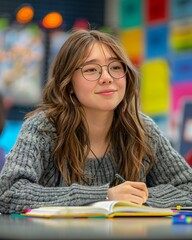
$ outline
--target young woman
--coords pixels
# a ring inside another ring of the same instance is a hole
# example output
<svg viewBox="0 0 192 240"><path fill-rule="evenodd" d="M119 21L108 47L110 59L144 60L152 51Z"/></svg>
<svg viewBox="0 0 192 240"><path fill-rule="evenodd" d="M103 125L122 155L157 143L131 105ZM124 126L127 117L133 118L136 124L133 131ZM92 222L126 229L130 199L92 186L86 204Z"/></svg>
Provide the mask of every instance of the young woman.
<svg viewBox="0 0 192 240"><path fill-rule="evenodd" d="M44 88L42 104L33 112L28 115L16 143L6 158L6 162L0 177L0 213L11 213L24 211L28 208L33 208L45 205L81 205L100 200L126 200L140 205L146 202L153 206L160 207L169 207L179 205L192 205L192 170L182 157L175 151L154 122L148 117L139 111L138 86L138 78L137 73L124 51L112 36L95 30L80 30L74 32L62 46L54 62L49 80ZM122 183L115 177L116 172L128 181Z"/></svg>

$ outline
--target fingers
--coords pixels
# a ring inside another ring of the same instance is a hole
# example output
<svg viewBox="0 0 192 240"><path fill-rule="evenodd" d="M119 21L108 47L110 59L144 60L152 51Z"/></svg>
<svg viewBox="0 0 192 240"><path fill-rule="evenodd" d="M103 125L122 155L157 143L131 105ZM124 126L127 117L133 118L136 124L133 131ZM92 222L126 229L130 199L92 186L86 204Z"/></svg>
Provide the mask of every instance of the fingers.
<svg viewBox="0 0 192 240"><path fill-rule="evenodd" d="M126 181L122 187L124 187L124 194L128 196L125 197L129 198L129 201L139 204L142 204L147 201L148 197L148 191L145 183L139 182L134 182Z"/></svg>
<svg viewBox="0 0 192 240"><path fill-rule="evenodd" d="M127 183L125 184L132 187L134 192L136 193L136 195L140 196L146 199L145 202L148 198L148 190L146 184L142 182L136 182L128 181L124 183Z"/></svg>
<svg viewBox="0 0 192 240"><path fill-rule="evenodd" d="M144 199L141 197L135 196L137 195L130 195L132 194L128 195L127 197L129 200L128 201L136 204L141 205L144 203ZM127 201L127 200L126 198L125 201Z"/></svg>
<svg viewBox="0 0 192 240"><path fill-rule="evenodd" d="M109 200L120 200L132 202L137 204L141 205L147 201L148 197L148 190L145 183L139 182L137 182L127 181L117 186L110 188L108 192L109 198Z"/></svg>

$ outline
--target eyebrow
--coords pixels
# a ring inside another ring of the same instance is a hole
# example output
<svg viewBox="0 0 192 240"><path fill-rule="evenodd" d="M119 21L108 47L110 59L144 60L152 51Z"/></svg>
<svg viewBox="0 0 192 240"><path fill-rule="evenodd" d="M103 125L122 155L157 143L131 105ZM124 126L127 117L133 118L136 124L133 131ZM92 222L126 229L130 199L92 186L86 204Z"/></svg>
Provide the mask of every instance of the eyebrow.
<svg viewBox="0 0 192 240"><path fill-rule="evenodd" d="M98 61L98 59L90 59L92 60L86 61L82 64L84 65L85 64L93 63L97 63ZM107 59L108 61L119 60L121 60L117 57L111 57Z"/></svg>

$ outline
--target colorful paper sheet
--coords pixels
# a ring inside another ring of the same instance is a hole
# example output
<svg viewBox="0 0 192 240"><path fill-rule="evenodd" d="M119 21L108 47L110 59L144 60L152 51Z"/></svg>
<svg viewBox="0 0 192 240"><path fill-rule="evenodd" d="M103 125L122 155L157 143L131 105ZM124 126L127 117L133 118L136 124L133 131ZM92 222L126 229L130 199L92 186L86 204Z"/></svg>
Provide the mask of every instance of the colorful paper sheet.
<svg viewBox="0 0 192 240"><path fill-rule="evenodd" d="M146 59L160 57L167 57L168 51L168 29L167 25L159 25L151 27L150 26L147 30L146 28L146 52L145 57Z"/></svg>
<svg viewBox="0 0 192 240"><path fill-rule="evenodd" d="M144 53L143 38L143 29L141 28L135 28L131 29L123 31L120 32L119 37L125 50L132 62L139 65L141 62L143 58Z"/></svg>
<svg viewBox="0 0 192 240"><path fill-rule="evenodd" d="M170 1L171 18L174 18L175 19L189 16L190 18L192 15L192 1L190 0L174 0Z"/></svg>
<svg viewBox="0 0 192 240"><path fill-rule="evenodd" d="M170 48L175 52L179 52L189 50L189 51L192 50L192 19L189 20L177 21L172 22L170 25Z"/></svg>
<svg viewBox="0 0 192 240"><path fill-rule="evenodd" d="M192 78L191 81L187 82L181 81L183 82L177 83L175 83L171 85L171 108L173 113L176 112L180 112L183 106L183 104L185 100L191 98L192 100Z"/></svg>
<svg viewBox="0 0 192 240"><path fill-rule="evenodd" d="M151 23L163 21L167 21L168 17L168 14L169 0L148 0L144 1L146 2L146 20L148 24Z"/></svg>
<svg viewBox="0 0 192 240"><path fill-rule="evenodd" d="M143 4L142 0L122 0L118 2L120 3L119 13L119 18L120 24L119 22L120 28L124 29L141 26L143 18L142 13L143 13L142 2Z"/></svg>
<svg viewBox="0 0 192 240"><path fill-rule="evenodd" d="M175 55L170 58L171 72L172 70L171 79L172 83L178 83L185 82L187 81L192 82L192 55L190 54L183 54L181 55Z"/></svg>

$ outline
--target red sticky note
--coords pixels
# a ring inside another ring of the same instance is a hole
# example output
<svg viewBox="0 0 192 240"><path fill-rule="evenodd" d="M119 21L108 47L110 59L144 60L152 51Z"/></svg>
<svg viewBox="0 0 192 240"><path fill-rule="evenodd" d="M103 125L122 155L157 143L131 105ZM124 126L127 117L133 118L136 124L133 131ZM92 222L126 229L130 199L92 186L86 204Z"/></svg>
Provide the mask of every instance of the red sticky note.
<svg viewBox="0 0 192 240"><path fill-rule="evenodd" d="M149 23L151 23L159 21L166 21L168 18L168 12L169 4L169 0L147 0L146 3L146 21Z"/></svg>

